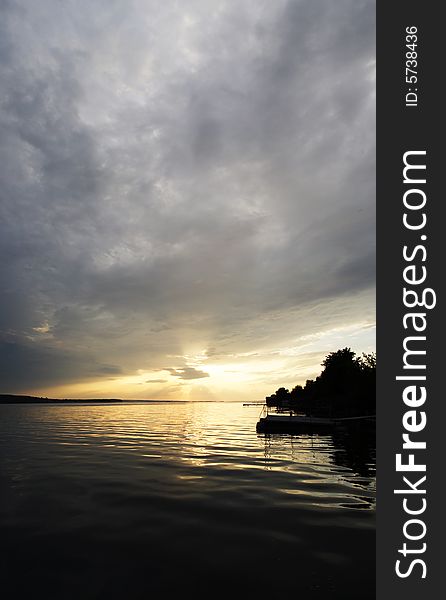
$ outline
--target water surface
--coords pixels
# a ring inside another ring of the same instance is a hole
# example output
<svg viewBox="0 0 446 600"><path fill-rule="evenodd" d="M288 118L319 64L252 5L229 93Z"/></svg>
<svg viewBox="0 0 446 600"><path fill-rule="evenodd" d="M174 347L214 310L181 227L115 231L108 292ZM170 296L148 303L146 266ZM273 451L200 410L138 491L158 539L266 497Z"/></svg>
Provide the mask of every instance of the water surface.
<svg viewBox="0 0 446 600"><path fill-rule="evenodd" d="M13 599L44 595L48 599L148 598L152 594L165 599L190 591L197 597L244 593L251 599L305 593L306 600L375 598L374 451L366 441L353 440L347 433L319 436L259 435L254 431L260 407L229 403L155 403L115 405L0 405L0 509L2 589Z"/></svg>

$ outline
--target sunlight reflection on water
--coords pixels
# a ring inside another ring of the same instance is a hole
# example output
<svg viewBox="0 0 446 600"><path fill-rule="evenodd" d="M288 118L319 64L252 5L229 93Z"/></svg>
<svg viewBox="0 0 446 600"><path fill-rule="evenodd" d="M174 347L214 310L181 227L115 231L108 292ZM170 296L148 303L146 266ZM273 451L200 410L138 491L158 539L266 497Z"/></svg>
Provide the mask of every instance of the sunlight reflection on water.
<svg viewBox="0 0 446 600"><path fill-rule="evenodd" d="M0 523L9 547L7 560L9 572L25 571L48 589L70 588L73 598L126 597L130 585L149 575L152 590L175 592L178 581L168 576L170 565L183 580L182 586L203 589L224 572L226 585L246 586L247 591L296 591L296 576L301 590L309 590L313 599L320 592L326 598L374 597L374 450L367 445L353 446L343 434L318 436L259 435L254 431L260 407L228 403L156 403L116 405L2 406L0 429L2 448ZM274 576L274 567L295 572L292 578ZM41 552L52 557L51 578ZM367 582L369 588L354 592L355 581ZM266 561L269 568L259 581L259 566ZM81 589L87 578L90 582L89 592Z"/></svg>

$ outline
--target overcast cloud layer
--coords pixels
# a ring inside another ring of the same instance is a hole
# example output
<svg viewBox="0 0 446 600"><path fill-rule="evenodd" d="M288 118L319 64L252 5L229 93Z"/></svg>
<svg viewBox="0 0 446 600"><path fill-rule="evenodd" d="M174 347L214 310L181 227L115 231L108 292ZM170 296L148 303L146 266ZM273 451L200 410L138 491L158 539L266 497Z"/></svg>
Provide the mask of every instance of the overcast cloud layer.
<svg viewBox="0 0 446 600"><path fill-rule="evenodd" d="M322 354L346 345L369 351L373 342L375 268L375 2L368 0L243 0L224 2L208 0L26 1L10 0L0 4L1 108L1 231L1 392L34 392L61 389L91 381L84 394L113 392L128 397L227 397L232 382L251 386L252 396L317 372Z"/></svg>

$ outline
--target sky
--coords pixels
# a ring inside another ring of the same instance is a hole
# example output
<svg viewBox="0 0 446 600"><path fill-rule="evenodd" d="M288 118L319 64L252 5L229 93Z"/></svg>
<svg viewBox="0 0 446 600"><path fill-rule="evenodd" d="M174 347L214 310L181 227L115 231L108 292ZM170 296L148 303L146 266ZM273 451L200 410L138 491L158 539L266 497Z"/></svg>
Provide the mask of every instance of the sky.
<svg viewBox="0 0 446 600"><path fill-rule="evenodd" d="M38 0L4 0L0 5L0 253L0 392L62 397L108 397L162 399L260 401L280 386L291 387L319 374L325 354L347 346L359 354L375 350L375 2L370 0L163 0Z"/></svg>

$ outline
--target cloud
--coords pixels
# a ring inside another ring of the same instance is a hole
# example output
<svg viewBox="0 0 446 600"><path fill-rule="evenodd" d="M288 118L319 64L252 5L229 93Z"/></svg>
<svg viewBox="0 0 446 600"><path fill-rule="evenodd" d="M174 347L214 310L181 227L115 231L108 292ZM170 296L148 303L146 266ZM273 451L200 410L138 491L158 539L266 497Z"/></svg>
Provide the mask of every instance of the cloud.
<svg viewBox="0 0 446 600"><path fill-rule="evenodd" d="M0 366L0 376L11 387L20 375L23 390L114 374L131 375L142 369L160 370L173 355L181 356L198 348L210 348L208 362L243 352L269 353L272 348L290 347L299 337L339 325L374 319L375 255L375 80L375 4L373 0L295 0L221 2L211 15L206 0L185 3L138 0L120 4L102 0L64 5L53 0L33 2L3 2L0 9L1 142L0 147L0 239L1 265L0 330L9 367Z"/></svg>
<svg viewBox="0 0 446 600"><path fill-rule="evenodd" d="M201 370L191 367L183 367L185 368L176 369L172 368L166 369L170 372L172 376L178 377L185 380L200 379L200 378L209 377L209 374Z"/></svg>
<svg viewBox="0 0 446 600"><path fill-rule="evenodd" d="M5 391L16 392L26 392L31 384L39 388L54 384L73 383L79 380L93 380L105 375L116 375L121 373L119 366L104 364L90 356L74 350L66 350L45 344L25 343L14 341L0 341L0 357L2 386Z"/></svg>

